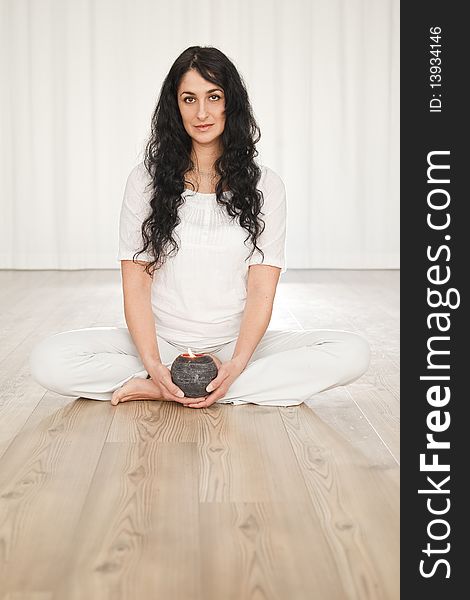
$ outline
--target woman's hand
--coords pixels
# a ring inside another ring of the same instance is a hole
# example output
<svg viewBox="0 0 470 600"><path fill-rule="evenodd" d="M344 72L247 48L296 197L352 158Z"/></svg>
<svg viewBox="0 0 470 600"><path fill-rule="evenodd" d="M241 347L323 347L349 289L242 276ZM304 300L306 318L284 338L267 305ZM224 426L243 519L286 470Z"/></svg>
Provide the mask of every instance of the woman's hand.
<svg viewBox="0 0 470 600"><path fill-rule="evenodd" d="M172 380L170 369L162 363L158 363L148 367L147 370L156 389L156 392L160 394L160 399L170 401L175 401L187 406L189 401L198 402L205 399L205 397L193 398L185 397L183 392Z"/></svg>
<svg viewBox="0 0 470 600"><path fill-rule="evenodd" d="M135 400L152 400L175 401L184 405L190 402L196 402L204 400L204 397L194 398L184 397L184 393L178 386L174 384L171 378L171 372L164 364L155 362L151 364L146 364L146 369L151 378L150 379L132 378L114 392L111 399L111 404L115 406L120 403Z"/></svg>
<svg viewBox="0 0 470 600"><path fill-rule="evenodd" d="M215 360L218 367L218 374L208 385L206 390L212 393L202 399L194 398L191 403L186 404L187 407L198 408L209 407L218 400L224 397L231 385L243 371L246 365L236 358L234 358L222 364L218 358L211 355Z"/></svg>

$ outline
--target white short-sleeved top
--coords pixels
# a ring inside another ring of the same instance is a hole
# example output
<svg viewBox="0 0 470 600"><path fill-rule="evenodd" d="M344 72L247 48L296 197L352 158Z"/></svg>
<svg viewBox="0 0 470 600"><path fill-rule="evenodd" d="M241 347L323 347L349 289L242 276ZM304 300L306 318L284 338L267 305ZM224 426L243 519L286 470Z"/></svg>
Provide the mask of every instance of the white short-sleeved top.
<svg viewBox="0 0 470 600"><path fill-rule="evenodd" d="M260 217L265 221L265 228L256 243L264 251L264 257L256 250L246 262L252 247L250 238L244 243L248 233L239 223L236 217L232 220L224 207L217 204L216 194L206 194L187 189L183 192L184 203L179 209L180 222L175 228L173 234L180 248L174 256L167 257L163 266L154 272L151 293L152 310L158 335L177 344L201 348L218 345L237 339L247 295L248 266L261 263L281 268L281 273L285 273L285 245L287 212L285 187L280 176L268 167L259 164L262 174L257 186L265 195ZM131 171L126 183L120 216L118 261L132 259L135 253L143 247L141 231L142 222L150 213L151 179L142 162ZM143 253L136 256L136 260L153 261L151 254Z"/></svg>

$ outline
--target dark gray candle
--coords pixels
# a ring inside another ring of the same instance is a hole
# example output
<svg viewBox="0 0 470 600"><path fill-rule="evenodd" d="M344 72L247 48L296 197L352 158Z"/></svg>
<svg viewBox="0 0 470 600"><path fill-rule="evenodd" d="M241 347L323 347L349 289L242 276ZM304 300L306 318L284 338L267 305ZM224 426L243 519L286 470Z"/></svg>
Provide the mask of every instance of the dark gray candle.
<svg viewBox="0 0 470 600"><path fill-rule="evenodd" d="M218 370L217 366L211 356L207 354L180 354L173 362L170 369L173 382L184 392L186 397L203 397L209 395L206 389L207 385L217 376Z"/></svg>

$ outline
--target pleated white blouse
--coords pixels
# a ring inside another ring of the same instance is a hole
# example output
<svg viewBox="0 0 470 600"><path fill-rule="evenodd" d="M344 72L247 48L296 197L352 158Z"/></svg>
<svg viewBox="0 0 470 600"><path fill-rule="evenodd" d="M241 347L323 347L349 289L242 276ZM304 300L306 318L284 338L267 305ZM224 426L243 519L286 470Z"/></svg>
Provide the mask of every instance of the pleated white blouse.
<svg viewBox="0 0 470 600"><path fill-rule="evenodd" d="M154 273L151 294L152 309L158 335L171 342L185 346L207 348L235 340L238 336L247 294L247 279L250 265L263 263L281 268L281 274L286 272L285 246L287 211L285 186L280 176L268 167L260 164L262 174L257 187L265 194L261 215L266 227L256 243L264 251L264 257L256 250L250 259L245 261L252 248L250 238L243 244L248 232L229 216L225 208L216 203L216 195L196 192L186 189L183 194L185 202L179 209L180 223L173 232L179 247L175 256L167 257L163 266ZM143 247L141 232L142 221L150 214L151 180L142 162L131 171L126 183L120 215L117 261L132 260L135 253ZM148 253L141 253L135 260L152 261L152 256Z"/></svg>

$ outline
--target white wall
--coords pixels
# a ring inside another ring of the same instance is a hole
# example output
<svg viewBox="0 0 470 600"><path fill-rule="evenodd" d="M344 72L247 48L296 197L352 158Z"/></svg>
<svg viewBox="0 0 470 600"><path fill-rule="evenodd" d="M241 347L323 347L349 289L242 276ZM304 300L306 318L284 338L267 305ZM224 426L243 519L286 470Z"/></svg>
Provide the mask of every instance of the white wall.
<svg viewBox="0 0 470 600"><path fill-rule="evenodd" d="M288 226L287 259L289 268L397 268L399 262L399 0L178 0L0 0L0 124L0 268L53 269L116 268L118 217L125 181L131 168L141 160L152 114L163 78L178 54L190 45L216 45L234 61L245 80L262 133L259 160L280 173L288 192Z"/></svg>

